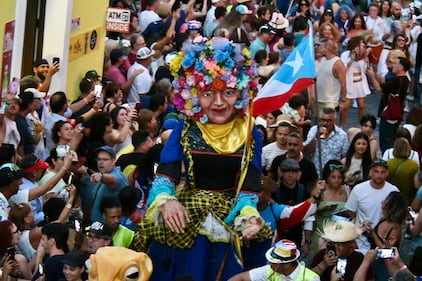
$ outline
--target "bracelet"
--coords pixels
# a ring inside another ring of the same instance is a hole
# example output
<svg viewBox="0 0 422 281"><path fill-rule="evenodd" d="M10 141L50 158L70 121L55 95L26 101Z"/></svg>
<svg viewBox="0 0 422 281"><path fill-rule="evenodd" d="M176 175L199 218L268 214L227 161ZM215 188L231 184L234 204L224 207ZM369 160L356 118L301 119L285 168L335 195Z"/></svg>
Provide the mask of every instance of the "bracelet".
<svg viewBox="0 0 422 281"><path fill-rule="evenodd" d="M94 112L98 112L93 108L89 109L93 111Z"/></svg>
<svg viewBox="0 0 422 281"><path fill-rule="evenodd" d="M101 177L100 182L102 182L104 174L101 172L100 171Z"/></svg>
<svg viewBox="0 0 422 281"><path fill-rule="evenodd" d="M65 207L68 209L71 209L72 208L72 204L68 203L67 203Z"/></svg>
<svg viewBox="0 0 422 281"><path fill-rule="evenodd" d="M85 97L84 99L83 97L83 101L86 103L84 104L89 104L89 100Z"/></svg>
<svg viewBox="0 0 422 281"><path fill-rule="evenodd" d="M404 270L408 268L406 264L405 263L402 267L401 266L399 270Z"/></svg>

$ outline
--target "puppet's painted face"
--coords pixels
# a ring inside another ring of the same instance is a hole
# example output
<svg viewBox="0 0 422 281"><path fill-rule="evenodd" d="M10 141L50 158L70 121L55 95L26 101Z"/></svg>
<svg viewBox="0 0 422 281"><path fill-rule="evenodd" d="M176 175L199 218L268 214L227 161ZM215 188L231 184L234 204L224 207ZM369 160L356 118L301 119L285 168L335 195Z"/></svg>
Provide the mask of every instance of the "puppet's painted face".
<svg viewBox="0 0 422 281"><path fill-rule="evenodd" d="M89 260L86 261L86 265L88 269L89 277L89 281L147 281L151 275L153 267L151 259L144 253L138 252L121 247L100 247L96 253L91 255Z"/></svg>

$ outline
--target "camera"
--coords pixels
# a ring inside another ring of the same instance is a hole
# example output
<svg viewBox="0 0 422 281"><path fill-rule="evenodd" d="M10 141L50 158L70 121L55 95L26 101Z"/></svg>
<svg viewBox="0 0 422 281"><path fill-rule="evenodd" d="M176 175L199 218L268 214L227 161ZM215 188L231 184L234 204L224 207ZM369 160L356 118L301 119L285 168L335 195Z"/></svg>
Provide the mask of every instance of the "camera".
<svg viewBox="0 0 422 281"><path fill-rule="evenodd" d="M377 258L381 259L385 259L394 257L395 253L395 250L390 248L384 248L382 249L378 249L376 256Z"/></svg>
<svg viewBox="0 0 422 281"><path fill-rule="evenodd" d="M344 259L340 258L337 260L336 273L342 277L344 276L346 272L347 260L348 259Z"/></svg>

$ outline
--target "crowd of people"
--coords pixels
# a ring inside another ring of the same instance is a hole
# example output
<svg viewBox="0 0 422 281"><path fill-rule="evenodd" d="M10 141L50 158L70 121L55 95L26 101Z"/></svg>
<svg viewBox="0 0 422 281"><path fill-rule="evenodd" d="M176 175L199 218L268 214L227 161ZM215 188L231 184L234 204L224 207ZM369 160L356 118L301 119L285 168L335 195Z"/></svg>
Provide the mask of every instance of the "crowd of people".
<svg viewBox="0 0 422 281"><path fill-rule="evenodd" d="M34 62L33 74L22 76L17 93L11 87L4 97L0 117L0 238L1 280L74 281L93 279L122 271L117 280L357 280L414 280L421 275L422 238L422 177L420 170L422 147L422 111L419 78L422 54L419 2L310 0L288 1L217 0L205 1L113 0L109 6L131 9L131 25L129 33L108 32L103 69L80 73L79 94L49 91L61 63L40 59ZM253 98L309 33L313 33L317 75L314 85L292 95L278 110L252 117ZM344 129L353 102L358 110L357 127ZM380 96L379 110L365 107L365 97L372 93ZM137 271L120 269L136 259ZM69 96L79 96L70 102Z"/></svg>

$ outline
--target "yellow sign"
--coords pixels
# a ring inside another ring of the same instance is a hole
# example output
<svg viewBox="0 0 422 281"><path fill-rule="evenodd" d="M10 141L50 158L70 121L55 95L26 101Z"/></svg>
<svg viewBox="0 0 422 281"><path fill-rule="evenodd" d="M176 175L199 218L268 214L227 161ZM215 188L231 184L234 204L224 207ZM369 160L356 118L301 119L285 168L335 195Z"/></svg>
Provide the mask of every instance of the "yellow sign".
<svg viewBox="0 0 422 281"><path fill-rule="evenodd" d="M69 61L72 61L99 49L99 43L98 41L101 27L97 27L97 28L90 30L84 32L74 36L70 37L69 52Z"/></svg>

